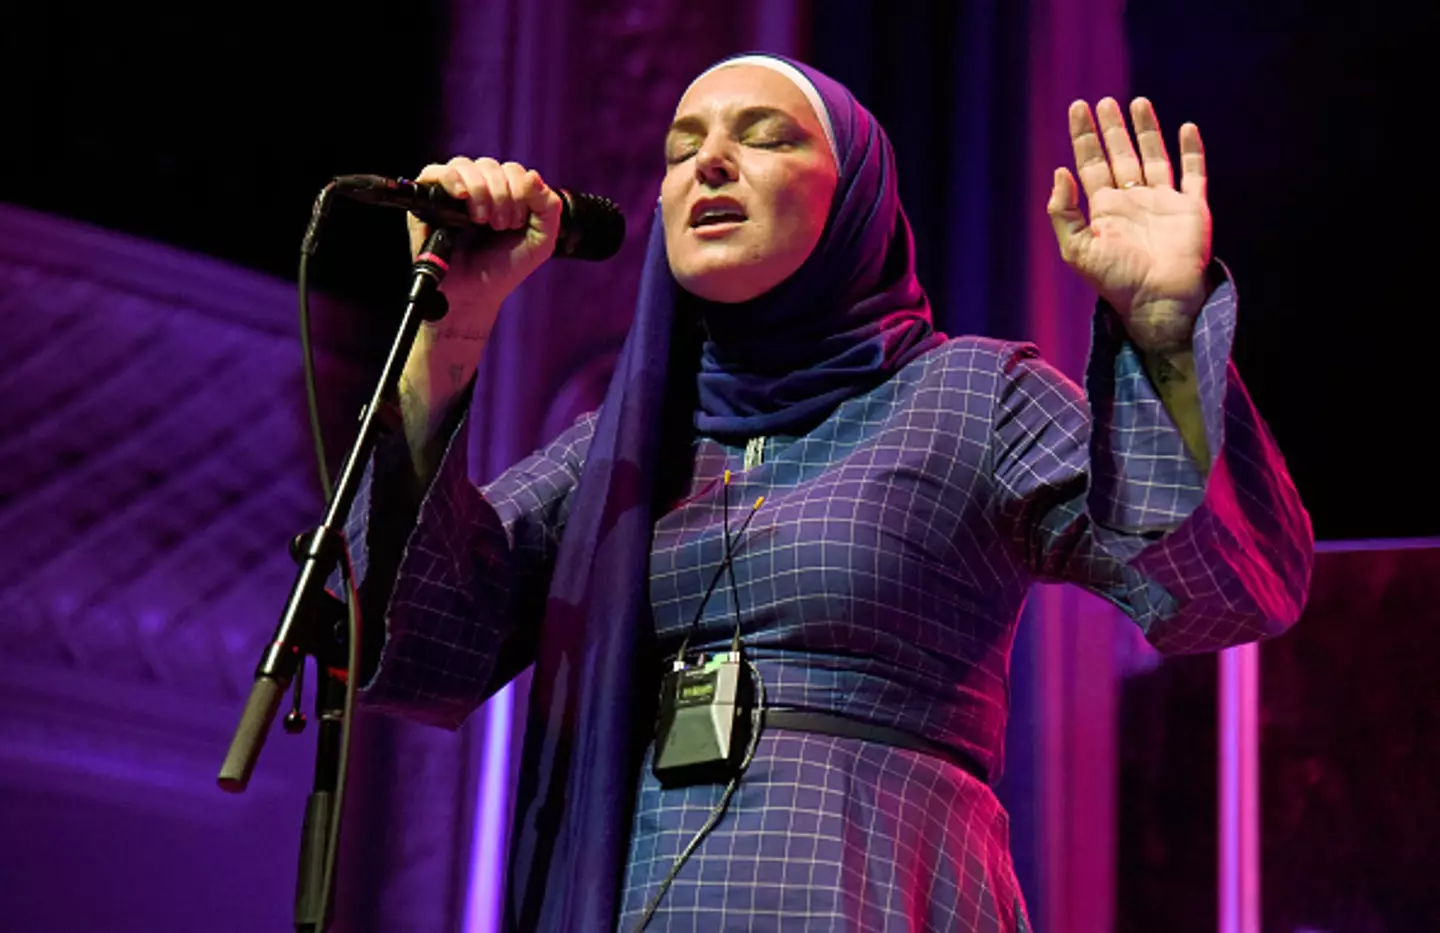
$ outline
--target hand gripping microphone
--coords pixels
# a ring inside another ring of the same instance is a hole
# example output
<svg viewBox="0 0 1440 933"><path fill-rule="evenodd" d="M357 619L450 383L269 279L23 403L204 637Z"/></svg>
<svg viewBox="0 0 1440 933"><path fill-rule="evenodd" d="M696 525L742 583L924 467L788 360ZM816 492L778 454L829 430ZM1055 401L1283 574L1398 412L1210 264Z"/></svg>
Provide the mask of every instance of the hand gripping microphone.
<svg viewBox="0 0 1440 933"><path fill-rule="evenodd" d="M431 226L458 230L472 227L476 245L488 237L505 235L486 226L474 224L464 201L451 196L438 185L372 175L345 175L334 178L335 193L364 203L405 209ZM618 206L608 199L593 194L572 192L557 188L562 201L560 232L554 256L595 261L609 259L619 250L625 235L625 219Z"/></svg>

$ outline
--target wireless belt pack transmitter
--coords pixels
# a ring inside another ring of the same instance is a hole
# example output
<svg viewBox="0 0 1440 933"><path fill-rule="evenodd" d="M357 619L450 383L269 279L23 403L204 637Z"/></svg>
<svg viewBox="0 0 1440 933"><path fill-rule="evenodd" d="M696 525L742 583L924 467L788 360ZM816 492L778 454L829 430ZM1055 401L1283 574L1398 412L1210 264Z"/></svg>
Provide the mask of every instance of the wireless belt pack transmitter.
<svg viewBox="0 0 1440 933"><path fill-rule="evenodd" d="M758 746L760 724L754 716L763 714L767 696L760 672L743 654L739 590L734 569L735 544L765 499L758 498L735 536L730 534L729 511L730 470L725 470L723 494L725 555L699 604L688 630L662 683L651 768L661 786L668 788L707 783L724 785L725 789L706 822L676 859L670 871L648 903L636 931L643 931L686 860L723 816ZM729 571L736 623L729 651L718 651L707 659L702 652L690 663L686 649L698 630L705 606L724 572Z"/></svg>
<svg viewBox="0 0 1440 933"><path fill-rule="evenodd" d="M663 786L669 787L703 783L725 783L740 772L752 731L753 690L747 666L739 651L722 652L691 666L678 659L663 679L652 771Z"/></svg>
<svg viewBox="0 0 1440 933"><path fill-rule="evenodd" d="M729 528L729 500L730 470L724 471L725 555L702 599L670 670L662 679L652 769L657 779L665 788L705 783L725 784L739 777L746 765L755 726L752 716L754 695L748 662L742 652L738 592L734 592L736 617L731 649L712 654L708 660L702 655L689 663L686 649L699 624L704 609L725 571L730 572L732 590L736 590L733 566L735 540L744 532L765 499L758 498L733 539Z"/></svg>

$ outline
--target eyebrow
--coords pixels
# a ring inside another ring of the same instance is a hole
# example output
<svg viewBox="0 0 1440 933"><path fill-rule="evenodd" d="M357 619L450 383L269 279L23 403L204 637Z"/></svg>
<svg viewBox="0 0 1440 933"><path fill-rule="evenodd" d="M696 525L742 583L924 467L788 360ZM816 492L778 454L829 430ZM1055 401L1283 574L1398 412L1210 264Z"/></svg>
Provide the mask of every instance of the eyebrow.
<svg viewBox="0 0 1440 933"><path fill-rule="evenodd" d="M741 109L735 116L735 122L744 128L768 119L777 118L785 121L795 128L801 128L799 122L787 112L775 107L757 105ZM667 136L678 133L704 133L704 122L701 117L694 115L687 115L676 119L669 128Z"/></svg>

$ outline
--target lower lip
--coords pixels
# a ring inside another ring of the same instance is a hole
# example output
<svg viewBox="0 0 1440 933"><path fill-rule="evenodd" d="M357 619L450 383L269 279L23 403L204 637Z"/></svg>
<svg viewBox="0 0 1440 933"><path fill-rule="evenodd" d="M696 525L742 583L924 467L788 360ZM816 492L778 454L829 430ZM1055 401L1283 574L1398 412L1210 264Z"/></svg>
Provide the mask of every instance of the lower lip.
<svg viewBox="0 0 1440 933"><path fill-rule="evenodd" d="M691 232L699 238L704 239L721 238L739 229L745 221L733 221L731 222L714 223L691 228Z"/></svg>

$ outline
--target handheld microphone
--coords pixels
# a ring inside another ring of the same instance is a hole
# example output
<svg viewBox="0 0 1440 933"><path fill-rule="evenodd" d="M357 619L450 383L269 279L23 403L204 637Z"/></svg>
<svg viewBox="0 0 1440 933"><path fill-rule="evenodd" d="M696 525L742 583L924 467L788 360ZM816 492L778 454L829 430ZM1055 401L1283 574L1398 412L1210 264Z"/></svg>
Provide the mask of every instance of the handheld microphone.
<svg viewBox="0 0 1440 933"><path fill-rule="evenodd" d="M472 228L477 239L499 235L489 227L473 224L465 202L449 195L439 185L373 175L345 175L334 178L335 191L348 198L364 203L405 209L433 227L456 229ZM596 261L611 258L619 249L625 237L625 219L618 206L608 199L596 195L557 189L562 201L560 232L555 251L557 257Z"/></svg>

